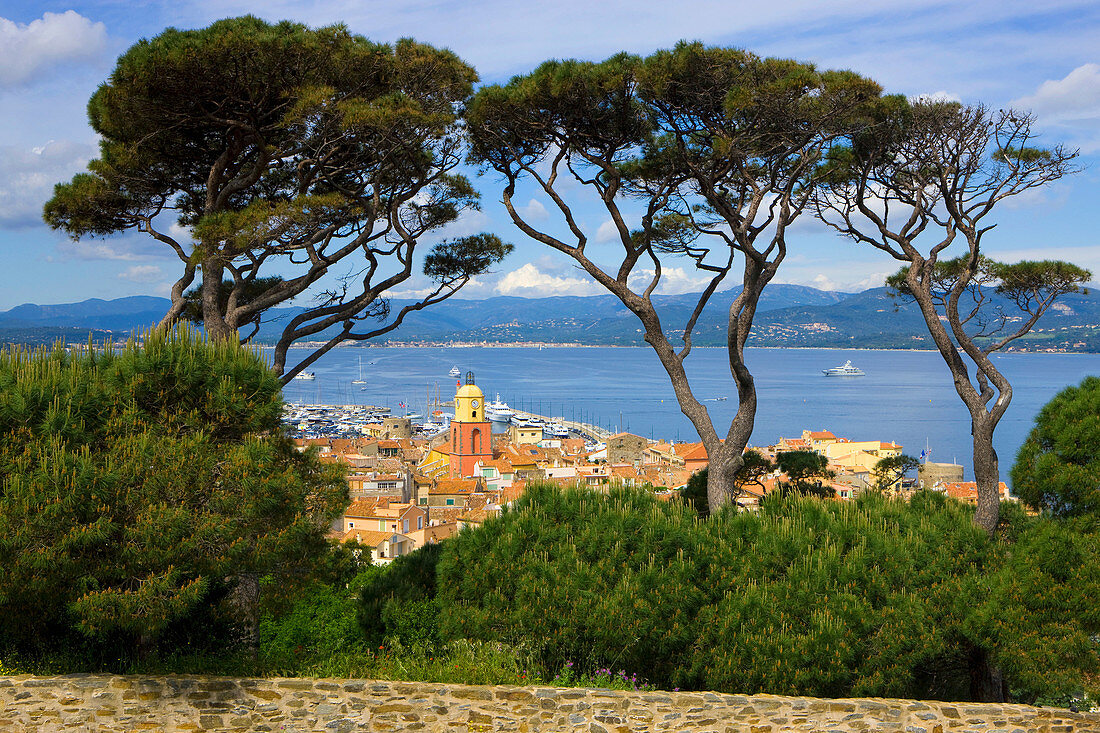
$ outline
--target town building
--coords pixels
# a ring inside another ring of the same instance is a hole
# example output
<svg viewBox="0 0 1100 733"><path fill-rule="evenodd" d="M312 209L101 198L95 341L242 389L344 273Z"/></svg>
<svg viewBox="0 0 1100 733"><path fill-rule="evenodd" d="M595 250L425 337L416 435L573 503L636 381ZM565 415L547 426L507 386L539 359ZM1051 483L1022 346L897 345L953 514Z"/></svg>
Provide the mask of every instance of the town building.
<svg viewBox="0 0 1100 733"><path fill-rule="evenodd" d="M449 474L452 479L474 476L477 462L492 460L492 438L491 423L485 415L484 395L474 382L473 372L466 372L466 383L458 388L455 398L455 414L450 426L450 442Z"/></svg>

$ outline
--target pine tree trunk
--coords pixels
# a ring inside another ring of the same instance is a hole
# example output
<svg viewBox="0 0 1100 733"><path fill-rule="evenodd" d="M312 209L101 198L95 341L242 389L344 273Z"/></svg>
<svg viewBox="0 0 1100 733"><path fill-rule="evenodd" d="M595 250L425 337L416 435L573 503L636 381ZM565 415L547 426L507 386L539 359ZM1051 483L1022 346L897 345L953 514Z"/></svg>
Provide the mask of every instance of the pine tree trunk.
<svg viewBox="0 0 1100 733"><path fill-rule="evenodd" d="M999 521L999 510L1000 498L999 487L1000 479L998 457L993 445L993 432L992 421L988 419L972 420L974 471L977 495L977 506L974 521L992 535L995 531Z"/></svg>
<svg viewBox="0 0 1100 733"><path fill-rule="evenodd" d="M254 657L258 654L259 638L259 616L260 594L259 576L255 573L242 573L234 578L235 582L232 589L230 598L237 620L239 635L239 640L244 648Z"/></svg>
<svg viewBox="0 0 1100 733"><path fill-rule="evenodd" d="M741 465L742 461L740 454L730 455L732 452L724 446L712 455L708 454L708 466L707 497L709 510L712 514L725 504L730 502L734 495L734 478Z"/></svg>
<svg viewBox="0 0 1100 733"><path fill-rule="evenodd" d="M968 667L970 679L970 697L972 701L981 702L1006 702L1008 697L1007 686L1001 672L991 661L986 650L974 646L970 652L968 660Z"/></svg>
<svg viewBox="0 0 1100 733"><path fill-rule="evenodd" d="M215 341L222 341L237 340L236 330L230 327L221 308L220 299L220 287L224 269L220 260L216 257L208 257L202 261L202 284L201 289L202 299L203 327L208 337Z"/></svg>

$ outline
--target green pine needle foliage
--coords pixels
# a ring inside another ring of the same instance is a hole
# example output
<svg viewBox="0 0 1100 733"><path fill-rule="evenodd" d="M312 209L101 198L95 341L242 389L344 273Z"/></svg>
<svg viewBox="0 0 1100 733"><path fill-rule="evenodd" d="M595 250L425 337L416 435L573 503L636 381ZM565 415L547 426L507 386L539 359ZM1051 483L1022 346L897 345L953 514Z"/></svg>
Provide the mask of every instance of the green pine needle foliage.
<svg viewBox="0 0 1100 733"><path fill-rule="evenodd" d="M296 450L280 430L281 397L279 380L253 351L234 344L210 342L186 328L150 332L122 348L8 350L0 354L0 646L36 653L87 648L100 660L148 654L161 639L222 645L230 641L232 624L224 612L236 577L273 574L292 584L307 578L328 553L323 531L346 503L346 487L337 471Z"/></svg>
<svg viewBox="0 0 1100 733"><path fill-rule="evenodd" d="M535 486L505 515L445 543L437 580L441 636L533 647L543 670L627 669L659 687L834 697L857 696L969 699L973 660L989 658L1004 672L1017 699L1081 692L1100 669L1100 648L1095 641L1100 622L1093 600L1100 595L1100 548L1094 535L1008 510L1005 531L995 540L973 524L972 509L934 493L920 493L907 503L870 493L851 503L792 495L766 502L758 513L721 512L704 522L686 502L663 503L643 493L615 489L608 494Z"/></svg>

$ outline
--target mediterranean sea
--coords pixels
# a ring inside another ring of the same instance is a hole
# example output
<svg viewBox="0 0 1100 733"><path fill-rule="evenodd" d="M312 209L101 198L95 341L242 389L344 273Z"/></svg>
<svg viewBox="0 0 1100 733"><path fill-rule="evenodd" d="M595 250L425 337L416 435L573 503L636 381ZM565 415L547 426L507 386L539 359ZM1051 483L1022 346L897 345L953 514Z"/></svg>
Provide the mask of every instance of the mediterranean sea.
<svg viewBox="0 0 1100 733"><path fill-rule="evenodd" d="M564 417L663 440L697 441L697 434L679 409L665 372L649 348L581 347L370 347L333 349L309 368L317 374L314 381L294 381L283 390L289 402L380 405L402 413L401 403L423 414L429 399L451 400L457 380L447 374L452 367L474 372L476 382L490 400L498 394L512 406L543 415ZM759 405L751 444L768 446L782 437L798 437L803 429L828 430L849 439L894 441L915 457L928 445L931 461L961 463L972 480L969 416L955 391L939 352L913 351L749 348L745 358L756 379ZM1013 401L998 428L995 441L1004 480L1041 407L1060 390L1100 371L1100 354L1009 353L993 357L1013 386ZM696 348L686 362L695 395L707 405L719 434L725 434L738 403L724 348ZM824 377L821 370L850 361L866 373L864 377ZM360 357L365 385L351 384L359 375Z"/></svg>

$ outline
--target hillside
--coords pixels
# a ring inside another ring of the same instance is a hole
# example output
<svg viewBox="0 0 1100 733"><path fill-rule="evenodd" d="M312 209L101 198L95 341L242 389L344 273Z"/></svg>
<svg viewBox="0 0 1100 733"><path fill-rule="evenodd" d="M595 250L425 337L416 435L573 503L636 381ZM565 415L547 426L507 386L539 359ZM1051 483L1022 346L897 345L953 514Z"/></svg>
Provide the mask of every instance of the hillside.
<svg viewBox="0 0 1100 733"><path fill-rule="evenodd" d="M452 299L427 310L412 313L386 343L446 343L455 341L501 343L529 342L619 345L642 345L641 331L637 320L615 297L607 296L558 296L532 299L502 296L481 300ZM932 348L917 308L890 296L884 287L853 294L841 293L793 285L773 284L764 292L749 345L770 346L890 348ZM0 341L16 343L49 343L61 336L70 342L123 336L158 322L168 306L168 300L144 295L108 301L96 299L71 304L49 305L24 304L0 314ZM1026 340L1013 345L1017 348L1100 351L1100 295L1085 293L1066 297L1045 316ZM695 344L702 346L719 346L725 343L727 312L738 291L719 292L696 326ZM694 294L655 297L666 330L675 336L691 313ZM298 307L271 310L257 340L272 342L286 319L301 311ZM394 299L391 303L393 313L411 301ZM1011 304L1001 303L1007 316L1013 313Z"/></svg>

